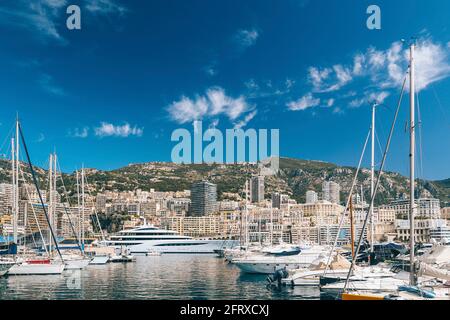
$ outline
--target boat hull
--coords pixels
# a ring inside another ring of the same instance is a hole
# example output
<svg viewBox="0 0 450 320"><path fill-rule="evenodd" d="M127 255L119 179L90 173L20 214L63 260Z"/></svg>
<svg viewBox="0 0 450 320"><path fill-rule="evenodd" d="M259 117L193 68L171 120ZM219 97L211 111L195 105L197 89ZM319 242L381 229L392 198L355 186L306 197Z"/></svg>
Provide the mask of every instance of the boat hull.
<svg viewBox="0 0 450 320"><path fill-rule="evenodd" d="M399 286L403 285L405 281L389 278L378 278L380 279L357 280L350 281L347 287L347 293L351 294L353 293L358 294L358 292L363 292L366 294L373 294L377 295L381 292L393 293L397 292ZM320 288L321 294L329 296L334 296L338 297L343 293L345 281L335 283L324 286Z"/></svg>
<svg viewBox="0 0 450 320"><path fill-rule="evenodd" d="M317 286L317 287L321 285L321 279L324 273L324 270L318 270L314 271L310 271L300 272L295 274L291 277L284 279L282 279L282 283L289 285L296 286ZM329 271L329 273L332 273L334 277L338 279L343 278L344 280L347 275L348 270L338 270L334 271ZM338 281L340 280L335 280Z"/></svg>
<svg viewBox="0 0 450 320"><path fill-rule="evenodd" d="M131 262L135 261L135 257L130 255L123 255L119 256L113 256L110 258L110 262L115 263L120 263Z"/></svg>
<svg viewBox="0 0 450 320"><path fill-rule="evenodd" d="M95 256L89 263L89 265L100 265L107 264L109 261L109 257L107 256Z"/></svg>
<svg viewBox="0 0 450 320"><path fill-rule="evenodd" d="M289 270L293 270L307 267L310 264L298 263L263 263L241 262L233 262L241 271L245 273L260 274L272 274L279 270L285 269L289 271Z"/></svg>
<svg viewBox="0 0 450 320"><path fill-rule="evenodd" d="M66 266L63 264L27 264L23 263L21 264L17 264L11 267L8 272L8 275L40 275L61 274Z"/></svg>
<svg viewBox="0 0 450 320"><path fill-rule="evenodd" d="M132 254L146 254L150 252L157 252L167 254L214 254L215 250L219 250L225 247L232 247L238 245L238 241L232 242L228 240L225 244L223 240L200 240L194 239L192 240L185 240L181 241L177 240L145 240L143 243L135 245L128 245L124 243L119 246L116 241L106 244L118 248L125 247L129 250L128 252Z"/></svg>
<svg viewBox="0 0 450 320"><path fill-rule="evenodd" d="M385 300L384 296L380 295L370 294L355 294L343 293L341 297L342 300L351 301L366 300L364 301L379 300Z"/></svg>
<svg viewBox="0 0 450 320"><path fill-rule="evenodd" d="M65 269L68 270L84 269L90 263L91 259L75 259L73 260L65 260Z"/></svg>
<svg viewBox="0 0 450 320"><path fill-rule="evenodd" d="M298 269L308 268L324 251L315 249L306 251L294 256L290 255L291 256L274 257L257 254L241 258L233 259L232 263L239 267L242 272L247 273L272 274L279 270L286 270L288 271Z"/></svg>

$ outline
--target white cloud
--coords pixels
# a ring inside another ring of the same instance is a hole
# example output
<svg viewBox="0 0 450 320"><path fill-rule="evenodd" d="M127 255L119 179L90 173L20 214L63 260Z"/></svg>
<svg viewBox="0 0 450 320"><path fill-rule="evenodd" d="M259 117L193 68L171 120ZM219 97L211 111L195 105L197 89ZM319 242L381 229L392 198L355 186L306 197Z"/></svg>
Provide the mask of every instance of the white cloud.
<svg viewBox="0 0 450 320"><path fill-rule="evenodd" d="M351 69L347 68L340 64L338 64L328 68L321 69L314 67L310 67L308 70L308 78L313 87L313 91L319 93L323 93L336 91L350 82L353 78Z"/></svg>
<svg viewBox="0 0 450 320"><path fill-rule="evenodd" d="M55 84L53 77L47 74L42 74L39 79L38 82L43 89L48 92L54 95L60 96L65 95L65 91L62 88Z"/></svg>
<svg viewBox="0 0 450 320"><path fill-rule="evenodd" d="M327 103L327 107L332 107L334 105L335 101L335 99L331 98L329 99L328 99Z"/></svg>
<svg viewBox="0 0 450 320"><path fill-rule="evenodd" d="M357 76L362 74L363 69L363 65L365 62L365 56L362 54L357 54L354 58L353 70L353 74Z"/></svg>
<svg viewBox="0 0 450 320"><path fill-rule="evenodd" d="M261 80L258 82L254 79L249 79L248 81L244 82L244 86L248 89L245 95L247 99L264 99L269 98L275 96L281 96L286 94L290 92L292 87L293 87L296 81L289 79L282 83L276 83L274 84L272 80Z"/></svg>
<svg viewBox="0 0 450 320"><path fill-rule="evenodd" d="M321 70L315 67L310 67L308 71L309 73L309 78L311 83L316 91L320 91L322 86L323 82L328 79L330 74L332 70L328 68Z"/></svg>
<svg viewBox="0 0 450 320"><path fill-rule="evenodd" d="M127 12L127 9L123 6L119 4L112 0L86 0L87 4L86 5L86 9L91 12L94 13L99 13L103 14L114 13L123 14Z"/></svg>
<svg viewBox="0 0 450 320"><path fill-rule="evenodd" d="M172 120L173 120L181 124L191 122L195 120L202 120L203 118L214 117L221 115L224 115L233 121L251 109L243 96L235 98L226 95L224 89L217 87L212 87L207 90L204 96L197 96L193 99L184 96L178 101L176 101L169 105L167 109Z"/></svg>
<svg viewBox="0 0 450 320"><path fill-rule="evenodd" d="M236 42L239 46L241 49L245 49L254 45L255 45L256 42L259 36L258 30L254 29L248 30L240 29L236 34L234 38Z"/></svg>
<svg viewBox="0 0 450 320"><path fill-rule="evenodd" d="M257 112L256 109L245 116L244 119L236 123L234 127L235 129L239 129L245 127L248 123L249 122L256 116Z"/></svg>
<svg viewBox="0 0 450 320"><path fill-rule="evenodd" d="M382 51L371 48L367 51L366 56L370 62L366 66L366 71L365 76L370 76L373 86L377 86L380 88L393 88L401 86L403 80L409 65L409 48L404 47L401 42L394 42L388 50ZM449 54L444 45L436 43L429 39L422 39L417 42L415 53L416 81L416 90L420 91L426 88L431 84L450 76L450 67Z"/></svg>
<svg viewBox="0 0 450 320"><path fill-rule="evenodd" d="M89 129L88 127L85 127L81 128L76 128L72 130L69 130L69 136L75 138L87 138L88 136Z"/></svg>
<svg viewBox="0 0 450 320"><path fill-rule="evenodd" d="M370 66L373 69L377 69L382 68L385 64L386 60L386 56L384 52L376 50L375 48L369 48L366 56Z"/></svg>
<svg viewBox="0 0 450 320"><path fill-rule="evenodd" d="M345 112L339 107L335 107L333 110L333 114L342 114Z"/></svg>
<svg viewBox="0 0 450 320"><path fill-rule="evenodd" d="M364 94L362 98L360 98L354 99L350 101L349 106L351 108L357 108L363 105L363 104L367 104L368 105L376 102L376 103L380 104L384 102L387 97L389 97L390 93L386 91L379 91L375 92L364 92Z"/></svg>
<svg viewBox="0 0 450 320"><path fill-rule="evenodd" d="M202 119L208 111L208 107L206 99L203 97L198 97L195 101L183 96L180 100L172 103L168 109L170 115L173 120L179 123L184 123Z"/></svg>
<svg viewBox="0 0 450 320"><path fill-rule="evenodd" d="M36 140L36 142L37 142L39 143L44 141L45 139L45 135L42 133L41 132Z"/></svg>
<svg viewBox="0 0 450 320"><path fill-rule="evenodd" d="M379 104L383 103L388 96L389 98L390 93L386 91L382 91L380 92L374 92L369 94L368 97L368 101L371 102L375 102Z"/></svg>
<svg viewBox="0 0 450 320"><path fill-rule="evenodd" d="M398 41L393 43L386 49L382 50L371 46L364 52L355 54L349 64L338 64L322 67L312 66L308 68L308 80L310 93L298 100L288 104L289 110L303 110L317 105L320 100L336 99L352 108L358 107L366 103L377 101L381 103L390 95L401 86L409 65L409 47ZM431 84L446 78L450 76L450 62L449 43L434 42L429 38L424 38L417 41L415 53L416 79L416 88L418 92L425 89ZM347 86L347 92L357 92L362 88L366 88L363 92L350 95L344 92L338 92ZM317 97L312 97L313 92ZM331 96L331 92L336 94Z"/></svg>
<svg viewBox="0 0 450 320"><path fill-rule="evenodd" d="M99 127L94 128L95 135L99 137L125 137L134 136L141 137L143 134L143 129L136 126L130 126L130 124L126 123L122 125L115 125L111 123L101 122Z"/></svg>
<svg viewBox="0 0 450 320"><path fill-rule="evenodd" d="M67 0L44 0L43 2L47 4L49 7L56 8L60 8L66 5L67 4Z"/></svg>
<svg viewBox="0 0 450 320"><path fill-rule="evenodd" d="M254 90L258 90L259 88L259 86L254 79L251 79L249 80L244 83L245 87L247 87L247 89Z"/></svg>
<svg viewBox="0 0 450 320"><path fill-rule="evenodd" d="M340 87L343 86L348 83L352 80L351 71L350 73L349 69L345 68L341 65L335 65L333 68L335 72L336 76L338 80L338 83Z"/></svg>
<svg viewBox="0 0 450 320"><path fill-rule="evenodd" d="M415 51L416 73L416 89L419 91L425 89L431 84L447 77L450 75L449 53L442 45L433 43L430 41L424 41L426 42L419 43ZM408 57L407 52L405 52L405 60Z"/></svg>
<svg viewBox="0 0 450 320"><path fill-rule="evenodd" d="M209 128L215 128L219 125L220 121L219 119L215 119L210 123Z"/></svg>
<svg viewBox="0 0 450 320"><path fill-rule="evenodd" d="M38 37L45 39L51 39L59 42L65 45L66 41L60 34L60 30L66 28L65 23L66 12L65 8L71 3L67 0L16 0L5 5L0 4L0 24L4 24L10 27L22 28L28 30ZM116 3L116 0L83 0L88 13L95 14L122 14L127 11L125 7Z"/></svg>
<svg viewBox="0 0 450 320"><path fill-rule="evenodd" d="M207 96L210 102L211 108L211 115L218 115L225 112L229 119L234 120L247 110L248 107L244 97L233 98L226 96L225 91L221 88L211 88L207 90Z"/></svg>
<svg viewBox="0 0 450 320"><path fill-rule="evenodd" d="M214 76L218 74L217 70L214 65L210 65L206 67L205 66L204 70L206 74L210 76Z"/></svg>
<svg viewBox="0 0 450 320"><path fill-rule="evenodd" d="M305 110L312 107L318 106L320 103L320 99L318 98L314 98L312 94L310 93L309 93L296 101L292 101L287 104L289 110L294 111L300 111Z"/></svg>
<svg viewBox="0 0 450 320"><path fill-rule="evenodd" d="M366 98L362 98L358 99L352 99L354 100L350 101L349 106L351 108L357 108L361 106L366 102Z"/></svg>
<svg viewBox="0 0 450 320"><path fill-rule="evenodd" d="M290 79L286 79L285 83L286 87L286 89L290 89L294 86L295 82L294 80Z"/></svg>

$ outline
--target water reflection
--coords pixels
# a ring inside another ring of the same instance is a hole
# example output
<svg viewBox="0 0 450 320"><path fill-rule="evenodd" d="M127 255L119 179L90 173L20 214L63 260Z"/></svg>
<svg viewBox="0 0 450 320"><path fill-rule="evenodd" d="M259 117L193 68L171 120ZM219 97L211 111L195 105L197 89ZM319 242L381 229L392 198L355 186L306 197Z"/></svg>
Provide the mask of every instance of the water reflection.
<svg viewBox="0 0 450 320"><path fill-rule="evenodd" d="M266 285L266 276L241 274L238 268L212 255L162 255L164 256L138 257L135 263L122 264L92 265L81 271L65 271L62 275L42 276L12 276L0 279L0 299L152 299L230 299L234 300L257 299L303 299L310 298L317 299L319 295L318 290L298 287L294 288L282 288L282 290L267 290Z"/></svg>

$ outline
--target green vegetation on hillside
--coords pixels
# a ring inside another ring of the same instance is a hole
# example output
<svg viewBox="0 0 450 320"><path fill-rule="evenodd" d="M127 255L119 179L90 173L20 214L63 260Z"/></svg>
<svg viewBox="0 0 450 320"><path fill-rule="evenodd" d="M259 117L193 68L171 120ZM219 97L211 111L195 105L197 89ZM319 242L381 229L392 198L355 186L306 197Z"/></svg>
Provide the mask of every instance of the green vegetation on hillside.
<svg viewBox="0 0 450 320"><path fill-rule="evenodd" d="M116 170L106 171L91 169L86 169L86 175L90 193L94 195L107 190L114 191L129 191L138 189L147 190L154 189L160 191L180 191L190 189L193 182L205 179L217 184L219 200L224 198L224 193L242 193L245 180L258 172L258 166L249 164L185 164L159 163L150 163L132 164ZM356 169L352 167L338 166L328 162L280 158L280 172L275 176L268 176L265 180L267 198L273 192L282 192L290 195L299 202L305 202L305 194L307 190L321 191L323 181L331 180L341 184L341 200L346 199ZM382 176L381 184L375 201L377 205L396 198L403 193L407 193L409 183L407 178L397 173L385 172ZM433 196L441 200L443 206L450 206L450 179L439 181L417 181L419 191L427 190ZM362 169L358 176L358 190L363 186L365 200L369 199L370 189L370 170ZM0 159L0 182L10 182L10 162ZM63 175L65 183L70 195L74 198L76 189L76 177L74 173ZM47 176L45 170L37 168L41 188L45 189ZM24 172L28 172L24 165Z"/></svg>

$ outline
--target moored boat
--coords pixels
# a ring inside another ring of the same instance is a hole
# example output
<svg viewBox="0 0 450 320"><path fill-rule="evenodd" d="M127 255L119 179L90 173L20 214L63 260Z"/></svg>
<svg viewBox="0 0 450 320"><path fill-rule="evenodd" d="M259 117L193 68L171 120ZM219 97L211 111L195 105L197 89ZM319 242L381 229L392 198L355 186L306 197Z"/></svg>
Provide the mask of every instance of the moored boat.
<svg viewBox="0 0 450 320"><path fill-rule="evenodd" d="M27 260L18 263L14 265L9 269L8 274L13 276L20 275L42 275L61 274L65 268L65 264L61 262L57 261L52 261L49 259L30 259L32 260Z"/></svg>
<svg viewBox="0 0 450 320"><path fill-rule="evenodd" d="M201 254L199 253L212 254L216 249L230 248L236 246L237 241L231 240L224 243L224 240L206 239L195 239L191 237L180 235L174 231L162 229L151 225L143 225L133 229L123 230L116 234L111 236L109 240L101 241L98 245L116 248L126 247L131 254L145 254L150 251L157 251L163 253L174 253L181 254L188 253Z"/></svg>
<svg viewBox="0 0 450 320"><path fill-rule="evenodd" d="M282 256L266 254L256 254L245 257L233 259L231 262L241 269L241 271L245 273L268 274L272 274L279 270L291 270L305 268L309 267L319 256L323 255L327 250L323 247L318 246L303 250L299 254L295 255Z"/></svg>
<svg viewBox="0 0 450 320"><path fill-rule="evenodd" d="M110 257L105 255L100 255L98 256L94 256L92 260L89 263L89 265L102 265L106 264L110 261Z"/></svg>
<svg viewBox="0 0 450 320"><path fill-rule="evenodd" d="M66 270L83 269L90 263L91 259L80 256L79 257L75 257L67 258L64 259L65 264L65 268Z"/></svg>

